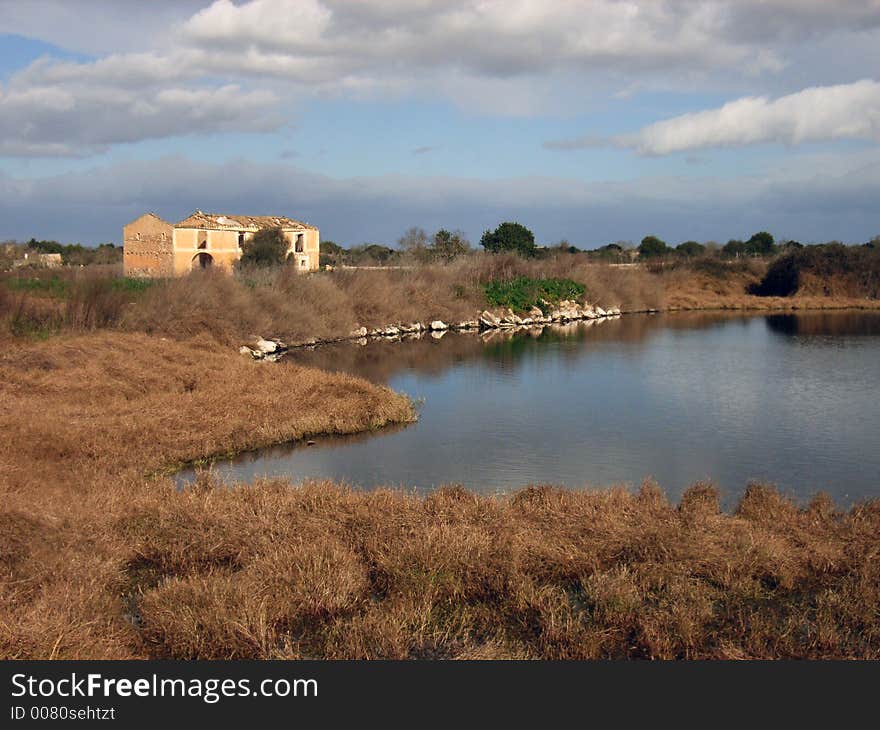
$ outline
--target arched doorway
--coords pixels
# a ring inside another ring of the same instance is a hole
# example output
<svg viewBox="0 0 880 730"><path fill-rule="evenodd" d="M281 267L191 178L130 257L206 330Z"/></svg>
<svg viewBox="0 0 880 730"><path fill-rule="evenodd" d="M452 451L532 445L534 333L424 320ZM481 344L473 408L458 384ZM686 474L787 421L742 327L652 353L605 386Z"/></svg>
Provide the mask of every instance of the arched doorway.
<svg viewBox="0 0 880 730"><path fill-rule="evenodd" d="M211 268L213 264L213 258L210 254L202 252L193 257L192 262L192 269L195 270L199 269L203 270Z"/></svg>

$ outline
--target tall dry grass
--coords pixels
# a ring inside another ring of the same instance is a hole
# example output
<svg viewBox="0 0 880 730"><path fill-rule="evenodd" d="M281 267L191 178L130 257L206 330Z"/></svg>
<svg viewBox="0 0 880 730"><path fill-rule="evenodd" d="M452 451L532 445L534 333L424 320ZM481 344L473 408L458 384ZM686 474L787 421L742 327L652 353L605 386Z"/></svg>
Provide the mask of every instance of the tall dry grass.
<svg viewBox="0 0 880 730"><path fill-rule="evenodd" d="M354 492L323 482L294 488L284 482L266 482L233 490L206 479L189 492L135 497L108 529L118 552L114 589L120 592L135 627L128 637L130 652L157 658L541 658L564 659L617 658L686 659L711 658L880 658L880 574L876 560L880 546L880 505L874 502L841 515L822 497L801 510L767 487L750 485L734 516L720 513L713 488L697 484L674 506L650 483L635 495L622 490L584 493L533 487L508 497L480 497L452 487L423 498L392 491Z"/></svg>
<svg viewBox="0 0 880 730"><path fill-rule="evenodd" d="M868 502L842 514L822 497L801 509L765 486L751 485L734 514L723 514L711 486L696 485L674 506L650 483L635 495L622 489L579 493L534 486L511 496L481 497L454 486L425 497L394 491L357 492L327 482L295 486L278 480L234 487L218 484L206 472L194 487L179 493L168 478L150 475L168 464L315 433L363 430L411 418L411 405L391 392L357 379L286 364L280 367L251 362L206 340L183 343L141 335L96 333L7 349L0 357L0 541L0 656L7 658L239 657L428 658L746 658L880 658L880 501Z"/></svg>
<svg viewBox="0 0 880 730"><path fill-rule="evenodd" d="M92 276L82 272L53 274L63 286L12 290L0 280L0 321L4 335L41 337L51 334L107 329L158 334L183 339L203 334L227 345L258 335L273 336L295 342L346 336L355 328L440 319L451 322L474 319L487 305L483 287L490 281L511 279L517 276L573 278L586 286L589 301L606 306L622 304L631 309L662 308L664 294L656 276L642 270L625 270L589 264L584 257L566 256L534 261L511 255L472 255L448 265L425 265L407 269L351 269L301 276L288 269L242 271L232 277L216 272L197 272L183 278L153 282L144 288L107 278L104 270Z"/></svg>
<svg viewBox="0 0 880 730"><path fill-rule="evenodd" d="M0 352L0 527L0 657L125 656L134 653L122 595L118 592L120 544L112 535L114 522L134 498L167 499L162 481L149 474L177 463L306 437L311 434L360 432L412 419L414 411L406 398L357 378L287 364L282 368L251 361L208 340L181 342L142 335L100 332L38 343L13 345Z"/></svg>

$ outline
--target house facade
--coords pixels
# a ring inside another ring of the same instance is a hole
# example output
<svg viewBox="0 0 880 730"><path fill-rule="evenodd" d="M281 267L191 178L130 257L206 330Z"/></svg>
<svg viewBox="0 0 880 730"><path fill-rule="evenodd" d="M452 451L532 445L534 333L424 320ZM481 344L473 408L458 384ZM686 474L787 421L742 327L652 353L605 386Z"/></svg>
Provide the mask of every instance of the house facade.
<svg viewBox="0 0 880 730"><path fill-rule="evenodd" d="M318 228L290 218L278 216L236 216L196 212L174 225L149 212L123 227L124 275L134 277L155 277L182 276L194 270L215 269L231 273L235 264L240 258L245 244L262 228L280 228L289 244L288 259L302 273L317 270L319 266L320 240Z"/></svg>

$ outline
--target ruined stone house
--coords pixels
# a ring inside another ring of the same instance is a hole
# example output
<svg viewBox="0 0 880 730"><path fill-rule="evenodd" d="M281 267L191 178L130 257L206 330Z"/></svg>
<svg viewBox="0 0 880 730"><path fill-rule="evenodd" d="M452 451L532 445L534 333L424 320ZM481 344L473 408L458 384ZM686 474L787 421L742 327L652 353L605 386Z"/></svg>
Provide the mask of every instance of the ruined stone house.
<svg viewBox="0 0 880 730"><path fill-rule="evenodd" d="M244 245L261 228L280 227L289 243L289 258L298 271L305 272L317 270L319 266L320 235L316 227L290 218L278 216L234 216L196 212L174 225L151 213L144 214L123 228L124 272L127 277L163 277L184 275L193 270L214 268L230 272L241 256Z"/></svg>

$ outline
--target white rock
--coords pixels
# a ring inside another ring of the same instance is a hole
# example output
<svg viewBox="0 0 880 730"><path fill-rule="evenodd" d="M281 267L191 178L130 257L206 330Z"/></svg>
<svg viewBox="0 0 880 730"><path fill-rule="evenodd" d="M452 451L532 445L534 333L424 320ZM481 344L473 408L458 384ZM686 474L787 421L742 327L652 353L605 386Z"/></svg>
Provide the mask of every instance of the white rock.
<svg viewBox="0 0 880 730"><path fill-rule="evenodd" d="M460 322L457 326L457 329L466 330L475 329L479 329L479 322L476 320L468 320Z"/></svg>
<svg viewBox="0 0 880 730"><path fill-rule="evenodd" d="M607 312L599 306L595 306L595 311L598 317L603 317L607 316Z"/></svg>
<svg viewBox="0 0 880 730"><path fill-rule="evenodd" d="M430 330L435 332L444 331L448 329L448 325L441 320L435 320L430 323L429 328Z"/></svg>
<svg viewBox="0 0 880 730"><path fill-rule="evenodd" d="M241 346L239 350L240 354L250 356L255 358L260 356L263 353L259 353L246 346Z"/></svg>
<svg viewBox="0 0 880 730"><path fill-rule="evenodd" d="M384 336L392 337L400 335L400 330L397 326L393 326L386 327L382 332Z"/></svg>
<svg viewBox="0 0 880 730"><path fill-rule="evenodd" d="M267 354L276 352L279 348L280 343L258 337L255 343L255 347L261 354Z"/></svg>
<svg viewBox="0 0 880 730"><path fill-rule="evenodd" d="M355 338L362 338L367 336L368 332L367 327L361 327L357 328L350 333L350 337Z"/></svg>
<svg viewBox="0 0 880 730"><path fill-rule="evenodd" d="M480 314L479 321L481 326L487 328L498 328L501 324L501 320L487 309Z"/></svg>

